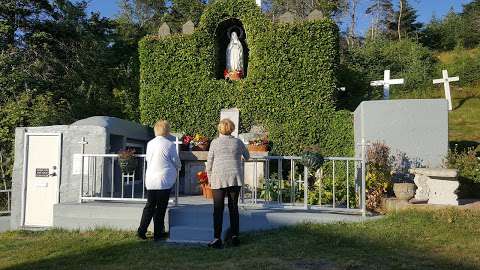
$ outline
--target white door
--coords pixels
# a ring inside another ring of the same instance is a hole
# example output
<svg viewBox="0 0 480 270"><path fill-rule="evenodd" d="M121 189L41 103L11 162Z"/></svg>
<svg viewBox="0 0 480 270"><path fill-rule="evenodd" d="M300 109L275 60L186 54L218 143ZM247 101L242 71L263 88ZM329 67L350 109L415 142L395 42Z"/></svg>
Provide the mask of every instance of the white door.
<svg viewBox="0 0 480 270"><path fill-rule="evenodd" d="M25 206L25 226L53 226L53 205L58 202L59 195L58 193L60 169L61 134L26 134L26 171L26 192L25 197L26 201Z"/></svg>

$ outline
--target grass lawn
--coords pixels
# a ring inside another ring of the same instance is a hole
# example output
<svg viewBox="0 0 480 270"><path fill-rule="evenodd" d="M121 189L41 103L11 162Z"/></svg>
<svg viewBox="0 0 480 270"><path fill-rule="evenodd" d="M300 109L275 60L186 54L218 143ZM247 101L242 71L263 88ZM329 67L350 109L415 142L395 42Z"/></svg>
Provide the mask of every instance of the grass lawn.
<svg viewBox="0 0 480 270"><path fill-rule="evenodd" d="M434 212L430 210L412 210L389 215L381 219L361 224L304 225L266 232L249 234L242 237L243 244L237 248L226 248L222 250L211 250L202 246L183 246L137 240L132 232L126 232L107 230L99 230L84 232L56 230L41 232L16 231L0 234L0 268L5 269L173 269L352 269L480 269L480 210L463 210L445 209Z"/></svg>

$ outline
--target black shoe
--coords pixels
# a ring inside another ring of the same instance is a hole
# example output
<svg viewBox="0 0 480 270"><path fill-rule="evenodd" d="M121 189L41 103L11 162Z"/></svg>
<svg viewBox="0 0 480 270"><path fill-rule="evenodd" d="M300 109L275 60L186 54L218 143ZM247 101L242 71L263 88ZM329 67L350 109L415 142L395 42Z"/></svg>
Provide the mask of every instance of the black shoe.
<svg viewBox="0 0 480 270"><path fill-rule="evenodd" d="M211 241L208 245L208 247L216 249L220 249L223 248L223 245L221 240L219 239L215 239Z"/></svg>
<svg viewBox="0 0 480 270"><path fill-rule="evenodd" d="M168 233L164 232L164 233L159 234L161 235L154 235L154 241L157 242L162 241L167 239L169 235Z"/></svg>
<svg viewBox="0 0 480 270"><path fill-rule="evenodd" d="M232 236L231 241L232 245L235 247L239 246L240 245L240 241L238 236Z"/></svg>
<svg viewBox="0 0 480 270"><path fill-rule="evenodd" d="M137 232L137 237L143 240L147 240L146 234L144 233Z"/></svg>

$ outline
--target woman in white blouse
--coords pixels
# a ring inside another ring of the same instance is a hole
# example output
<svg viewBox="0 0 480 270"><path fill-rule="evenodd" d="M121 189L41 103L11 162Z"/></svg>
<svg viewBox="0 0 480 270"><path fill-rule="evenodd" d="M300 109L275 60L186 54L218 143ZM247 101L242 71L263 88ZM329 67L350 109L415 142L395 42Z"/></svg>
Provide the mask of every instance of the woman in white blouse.
<svg viewBox="0 0 480 270"><path fill-rule="evenodd" d="M164 220L166 211L168 204L171 189L175 183L178 171L181 167L181 163L177 151L175 144L166 138L170 135L170 125L168 121L160 120L154 125L155 138L148 142L146 153L146 160L147 164L145 185L147 190L147 202L144 208L139 228L136 235L142 239L146 239L146 232L152 218L154 219L154 241L161 240L164 230Z"/></svg>

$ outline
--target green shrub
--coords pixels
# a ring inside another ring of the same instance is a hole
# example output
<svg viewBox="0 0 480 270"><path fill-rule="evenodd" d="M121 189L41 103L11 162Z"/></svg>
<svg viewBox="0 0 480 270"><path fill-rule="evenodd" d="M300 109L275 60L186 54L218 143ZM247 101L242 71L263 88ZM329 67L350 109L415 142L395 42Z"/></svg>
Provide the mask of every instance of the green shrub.
<svg viewBox="0 0 480 270"><path fill-rule="evenodd" d="M336 74L339 60L338 51L338 29L334 21L328 19L312 22L300 22L289 24L274 24L265 17L252 0L228 0L212 2L202 16L198 29L190 36L177 35L161 38L149 35L140 42L139 51L141 64L140 93L141 122L151 125L159 118L168 119L172 124L172 129L189 133L201 133L211 137L217 135L215 130L221 108L238 107L241 114L240 131L245 131L255 124L264 125L269 132L269 138L273 143L273 152L280 154L299 154L305 146L319 144L327 155L350 155L353 150L353 118L348 112L336 112ZM217 46L215 32L220 22L234 17L240 20L245 30L249 53L247 77L242 80L233 82L218 79L219 61L216 52L221 51Z"/></svg>
<svg viewBox="0 0 480 270"><path fill-rule="evenodd" d="M360 89L364 91L370 89L371 93L370 98L381 98L383 91L382 87L369 88L367 87L370 81L383 79L384 70L390 69L392 78L405 78L405 84L392 86L391 91L393 96L397 93L411 92L421 89L425 89L431 86L432 80L433 69L435 65L435 59L430 51L417 42L410 40L395 41L378 39L367 41L364 46L352 48L345 56L344 63L344 68L347 75L347 79L352 76L356 78L364 78L359 82ZM367 93L357 93L353 96L360 96L360 98L367 96Z"/></svg>
<svg viewBox="0 0 480 270"><path fill-rule="evenodd" d="M445 164L448 168L459 169L460 180L461 182L468 183L480 184L480 161L477 157L477 152L472 148L468 149L465 151L458 151L455 147L453 150L449 150Z"/></svg>

